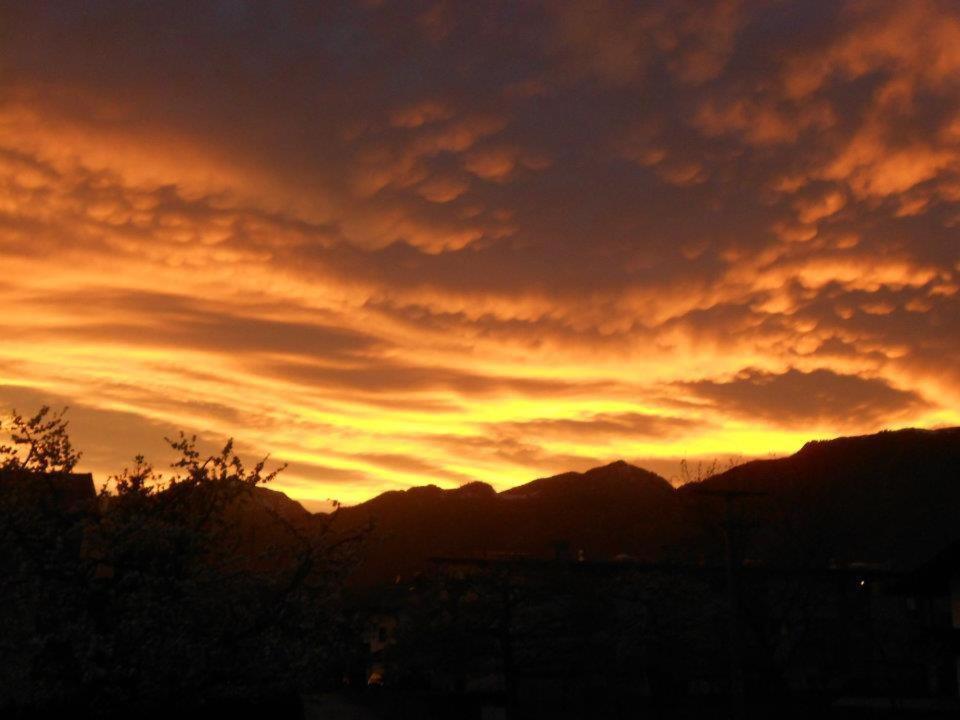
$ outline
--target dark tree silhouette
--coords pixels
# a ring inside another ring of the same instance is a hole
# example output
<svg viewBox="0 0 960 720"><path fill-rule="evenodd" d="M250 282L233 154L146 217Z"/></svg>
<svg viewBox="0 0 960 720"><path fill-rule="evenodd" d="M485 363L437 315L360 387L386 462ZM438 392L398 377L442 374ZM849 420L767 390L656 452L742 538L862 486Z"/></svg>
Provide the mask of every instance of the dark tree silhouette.
<svg viewBox="0 0 960 720"><path fill-rule="evenodd" d="M59 413L51 413L49 406L43 406L33 417L24 417L14 410L11 414L10 429L5 431L13 445L0 444L0 471L9 472L52 473L68 473L73 470L82 455L72 447L68 433L68 423L65 419L66 407ZM0 431L6 430L0 420Z"/></svg>
<svg viewBox="0 0 960 720"><path fill-rule="evenodd" d="M114 489L65 506L51 490L78 477L70 474L79 457L69 442L64 416L43 409L31 419L14 414L0 472L0 590L4 599L0 616L0 710L32 714L69 707L73 716L183 712L225 704L246 707L287 697L295 708L300 691L320 687L336 674L346 632L339 598L342 581L355 556L357 536L333 536L328 519L277 502L278 494L262 488L283 469L267 471L265 460L247 468L228 442L221 452L206 457L198 450L195 438L183 435L168 441L178 456L172 477L163 478L141 456L111 482Z"/></svg>

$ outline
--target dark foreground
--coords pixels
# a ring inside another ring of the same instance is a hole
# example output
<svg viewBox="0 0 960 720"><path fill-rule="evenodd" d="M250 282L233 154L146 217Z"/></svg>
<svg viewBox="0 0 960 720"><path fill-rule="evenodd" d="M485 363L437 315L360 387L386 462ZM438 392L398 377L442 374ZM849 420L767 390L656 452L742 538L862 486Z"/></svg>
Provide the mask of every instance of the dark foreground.
<svg viewBox="0 0 960 720"><path fill-rule="evenodd" d="M748 464L678 492L647 472L621 464L534 482L517 493L431 490L391 495L369 505L373 534L329 516L313 516L288 499L260 486L270 478L261 465L246 469L229 451L203 459L187 438L173 443L182 456L176 477L162 484L142 462L116 480L116 493L96 493L91 476L75 474L62 422L41 415L22 423L27 451L8 448L0 476L0 712L2 718L381 718L762 718L956 717L960 709L960 431L908 431L813 445L791 459ZM496 552L498 518L513 518L511 546ZM409 570L384 579L380 570L405 564ZM645 527L633 535L616 525Z"/></svg>

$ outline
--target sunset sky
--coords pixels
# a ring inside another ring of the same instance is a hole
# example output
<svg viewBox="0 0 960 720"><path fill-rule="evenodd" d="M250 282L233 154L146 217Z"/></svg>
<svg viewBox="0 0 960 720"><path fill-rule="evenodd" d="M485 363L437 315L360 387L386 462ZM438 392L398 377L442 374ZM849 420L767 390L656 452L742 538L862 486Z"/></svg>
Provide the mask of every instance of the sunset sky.
<svg viewBox="0 0 960 720"><path fill-rule="evenodd" d="M316 508L329 497L353 504L389 488L483 480L500 489L541 476L624 458L670 476L681 459L792 453L808 439L910 426L960 425L960 4L954 1L422 2L376 2L2 2L0 8L0 407L68 406L75 443L86 453L80 467L104 479L142 451L160 468L170 461L162 439L182 428L212 443L233 435L244 453L290 463L274 486Z"/></svg>

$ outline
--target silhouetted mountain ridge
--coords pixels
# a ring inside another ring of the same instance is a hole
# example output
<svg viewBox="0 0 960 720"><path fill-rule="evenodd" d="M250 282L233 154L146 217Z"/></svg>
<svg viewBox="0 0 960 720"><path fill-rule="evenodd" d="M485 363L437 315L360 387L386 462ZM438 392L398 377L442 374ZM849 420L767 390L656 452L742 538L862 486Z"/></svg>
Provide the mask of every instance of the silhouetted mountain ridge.
<svg viewBox="0 0 960 720"><path fill-rule="evenodd" d="M344 530L370 523L373 528L359 576L364 583L406 575L424 568L429 557L507 553L545 557L554 554L559 543L567 543L573 551L581 550L597 557L614 555L627 549L633 554L651 558L660 554L662 543L676 540L680 510L677 496L668 481L654 473L620 461L582 473L571 472L541 479L498 493L485 483L473 483L447 491L432 485L384 493L358 506L341 508L335 524Z"/></svg>
<svg viewBox="0 0 960 720"><path fill-rule="evenodd" d="M558 500L573 496L584 496L588 499L596 498L598 494L603 497L620 494L635 495L673 493L673 487L668 481L655 473L620 460L610 464L592 469L582 473L570 472L536 480L501 492L500 496L512 498L550 498Z"/></svg>
<svg viewBox="0 0 960 720"><path fill-rule="evenodd" d="M448 490L430 486L388 492L357 506L341 508L334 525L346 529L373 524L357 582L368 583L388 580L424 569L432 556L510 554L550 557L561 543L593 560L625 555L639 559L690 562L719 562L722 544L723 505L716 491L745 490L758 495L736 501L736 514L751 530L740 539L744 558L808 564L849 561L904 565L921 561L960 535L960 427L937 430L903 430L809 442L790 457L751 461L699 482L676 488L656 473L619 461L581 473L569 472L539 479L498 493L483 482Z"/></svg>
<svg viewBox="0 0 960 720"><path fill-rule="evenodd" d="M838 559L858 560L907 566L918 558L927 557L960 536L960 427L936 430L909 429L810 442L794 455L783 458L751 461L698 483L680 487L679 494L694 495L700 490L735 490L759 493L757 497L741 501L743 514L761 519L765 526L753 542L757 554L783 549L787 545L799 546L809 559L819 552ZM781 528L780 537L773 537L772 528Z"/></svg>

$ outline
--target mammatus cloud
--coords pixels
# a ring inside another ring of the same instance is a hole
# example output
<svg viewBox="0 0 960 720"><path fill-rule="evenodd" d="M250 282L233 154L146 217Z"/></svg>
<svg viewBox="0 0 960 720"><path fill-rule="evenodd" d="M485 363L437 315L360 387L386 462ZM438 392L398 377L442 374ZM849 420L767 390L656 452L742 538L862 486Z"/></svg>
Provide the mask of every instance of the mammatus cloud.
<svg viewBox="0 0 960 720"><path fill-rule="evenodd" d="M235 435L243 448L291 463L283 487L302 499L355 501L392 486L482 478L499 486L620 457L650 459L791 451L811 435L960 422L960 252L960 11L948 1L820 3L674 0L663 3L353 3L236 5L6 6L0 13L0 379L2 404L70 403L76 427L92 425L87 462L100 474L118 470L138 449L163 451L146 438L181 427L211 438Z"/></svg>

